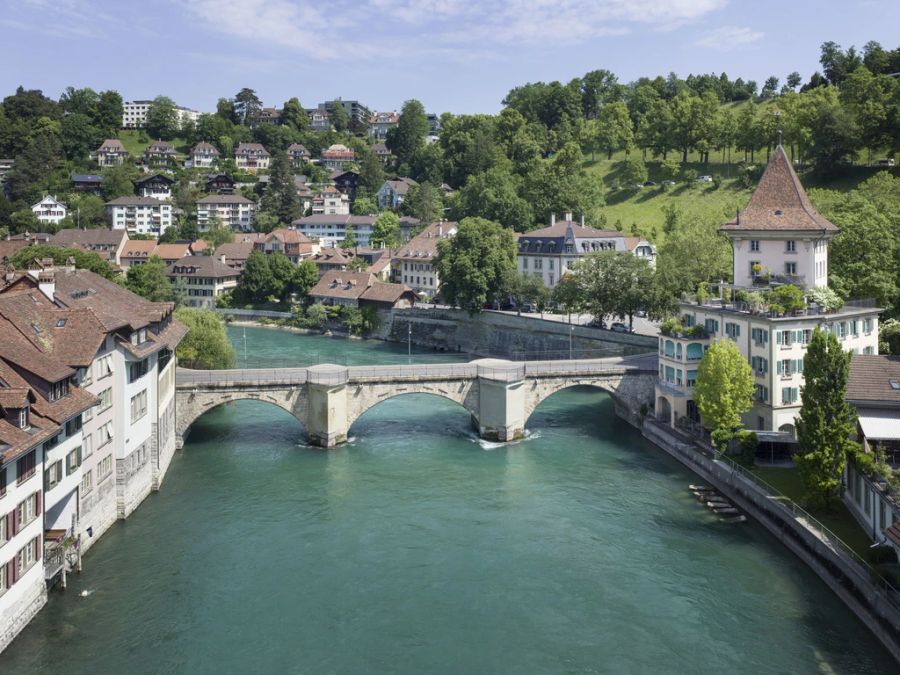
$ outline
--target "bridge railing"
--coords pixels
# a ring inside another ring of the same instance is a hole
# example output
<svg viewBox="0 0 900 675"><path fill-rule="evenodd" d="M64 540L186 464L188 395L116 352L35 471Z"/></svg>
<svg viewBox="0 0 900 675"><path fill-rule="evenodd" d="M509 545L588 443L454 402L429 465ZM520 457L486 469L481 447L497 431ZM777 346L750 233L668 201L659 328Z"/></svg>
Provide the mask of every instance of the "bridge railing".
<svg viewBox="0 0 900 675"><path fill-rule="evenodd" d="M206 370L195 370L179 368L177 372L177 385L215 385L219 386L236 385L273 385L282 384L293 385L306 383L308 379L308 372L306 368L274 369L276 368L258 369Z"/></svg>

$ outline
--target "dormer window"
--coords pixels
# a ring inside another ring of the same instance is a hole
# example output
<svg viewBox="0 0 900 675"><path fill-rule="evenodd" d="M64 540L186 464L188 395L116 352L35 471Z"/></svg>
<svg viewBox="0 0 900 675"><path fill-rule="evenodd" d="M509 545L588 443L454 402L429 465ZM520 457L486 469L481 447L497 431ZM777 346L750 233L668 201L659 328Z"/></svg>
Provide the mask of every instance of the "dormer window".
<svg viewBox="0 0 900 675"><path fill-rule="evenodd" d="M48 398L50 402L57 401L68 394L68 380L65 380L57 382L51 384L48 393Z"/></svg>
<svg viewBox="0 0 900 675"><path fill-rule="evenodd" d="M18 427L21 429L27 429L29 426L29 407L26 403L26 406L20 409L19 412Z"/></svg>

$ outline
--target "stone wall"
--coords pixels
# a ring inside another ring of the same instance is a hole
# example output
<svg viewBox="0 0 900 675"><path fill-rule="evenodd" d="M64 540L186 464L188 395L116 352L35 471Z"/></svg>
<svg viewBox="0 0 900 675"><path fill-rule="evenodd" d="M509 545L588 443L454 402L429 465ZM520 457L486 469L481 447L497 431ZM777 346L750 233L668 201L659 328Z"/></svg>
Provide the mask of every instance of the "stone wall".
<svg viewBox="0 0 900 675"><path fill-rule="evenodd" d="M47 603L47 590L42 573L36 576L37 581L31 585L13 605L9 608L9 612L0 617L0 654L42 608ZM39 559L35 564L39 566L43 566L43 560ZM14 586L9 592L16 590Z"/></svg>
<svg viewBox="0 0 900 675"><path fill-rule="evenodd" d="M110 475L104 480L95 484L90 492L81 496L81 510L78 523L81 539L82 553L86 552L117 520L116 480Z"/></svg>
<svg viewBox="0 0 900 675"><path fill-rule="evenodd" d="M632 334L625 334L542 319L535 315L520 316L494 312L485 312L472 316L462 310L413 308L379 313L383 321L373 337L401 343L408 341L410 325L412 343L420 347L485 356L492 356L514 360L565 359L569 356L570 336L573 354L580 358L597 358L641 353L657 350L657 338Z"/></svg>
<svg viewBox="0 0 900 675"><path fill-rule="evenodd" d="M150 438L124 458L116 459L116 490L117 514L119 518L127 518L151 492L153 481L153 475L152 464L150 460Z"/></svg>

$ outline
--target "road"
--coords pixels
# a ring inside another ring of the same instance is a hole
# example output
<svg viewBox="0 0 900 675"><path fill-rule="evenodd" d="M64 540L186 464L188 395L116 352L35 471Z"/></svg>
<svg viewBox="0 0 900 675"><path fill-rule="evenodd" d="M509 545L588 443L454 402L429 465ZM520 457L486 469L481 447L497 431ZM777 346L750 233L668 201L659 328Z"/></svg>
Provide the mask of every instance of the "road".
<svg viewBox="0 0 900 675"><path fill-rule="evenodd" d="M633 324L636 334L654 337L658 335L658 323L645 318L635 316ZM569 315L565 314L542 313L536 312L535 313L521 314L522 317L531 318L536 318L565 323L569 323ZM571 323L579 325L585 325L589 323L593 320L593 316L589 314L571 314ZM515 316L517 312L513 310L508 311L486 310ZM607 326L612 322L607 317ZM627 324L627 320L621 322Z"/></svg>

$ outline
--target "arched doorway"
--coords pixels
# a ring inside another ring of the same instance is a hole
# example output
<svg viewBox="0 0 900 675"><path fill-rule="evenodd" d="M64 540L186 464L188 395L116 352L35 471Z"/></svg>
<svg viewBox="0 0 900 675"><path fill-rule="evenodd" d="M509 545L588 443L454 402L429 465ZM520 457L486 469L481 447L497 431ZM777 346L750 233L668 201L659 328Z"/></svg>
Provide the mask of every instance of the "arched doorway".
<svg viewBox="0 0 900 675"><path fill-rule="evenodd" d="M668 426L673 426L672 410L672 406L667 397L659 396L656 403L655 413L656 419Z"/></svg>

